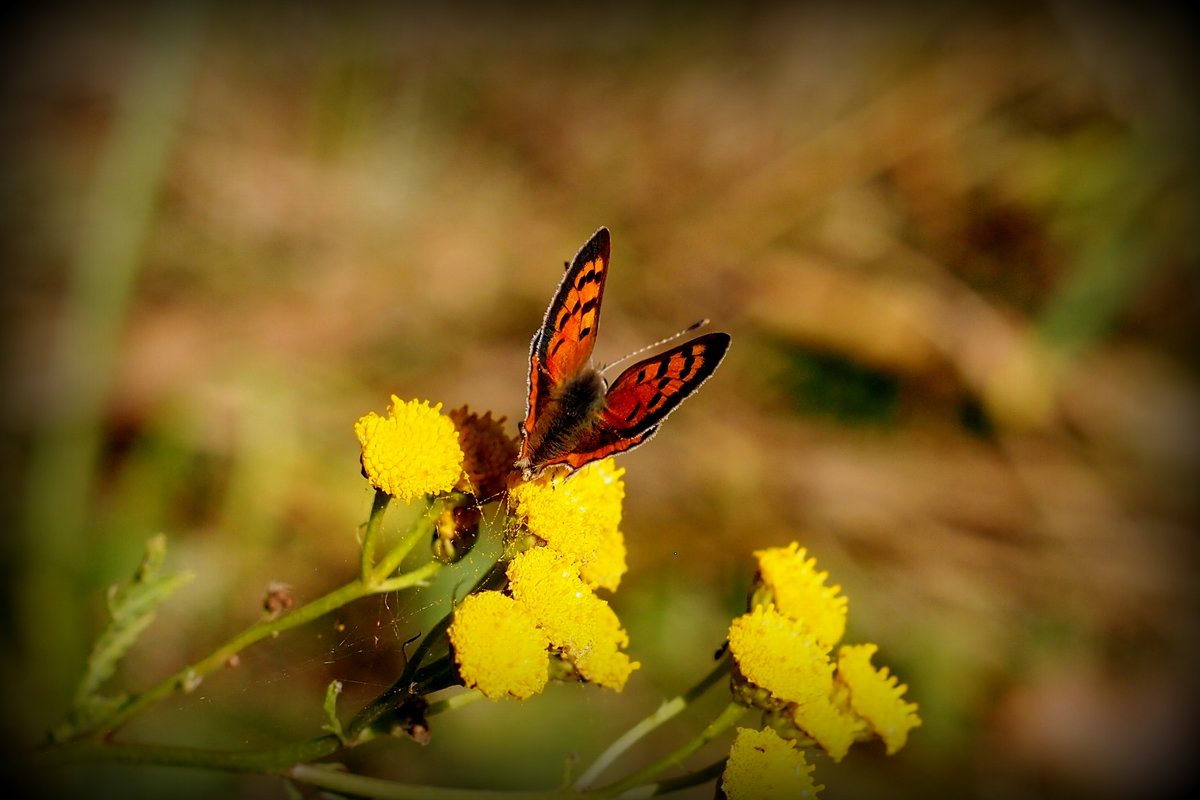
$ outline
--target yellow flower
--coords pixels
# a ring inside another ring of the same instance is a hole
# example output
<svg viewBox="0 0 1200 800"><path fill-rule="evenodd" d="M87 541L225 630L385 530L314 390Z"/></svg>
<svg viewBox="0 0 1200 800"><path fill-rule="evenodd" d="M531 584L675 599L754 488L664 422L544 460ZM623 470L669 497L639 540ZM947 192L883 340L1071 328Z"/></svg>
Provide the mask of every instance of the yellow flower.
<svg viewBox="0 0 1200 800"><path fill-rule="evenodd" d="M765 690L775 699L795 703L802 703L821 697L828 697L833 687L833 668L828 651L812 634L803 623L786 617L772 606L758 606L754 610L735 619L729 631L730 650L736 662L738 673L752 684Z"/></svg>
<svg viewBox="0 0 1200 800"><path fill-rule="evenodd" d="M827 695L788 707L792 723L818 743L836 762L840 762L854 742L862 724L853 717L845 713L832 702Z"/></svg>
<svg viewBox="0 0 1200 800"><path fill-rule="evenodd" d="M626 569L624 539L619 529L624 495L623 469L617 468L610 458L588 465L567 477L545 477L519 484L509 491L509 505L528 530L553 549L580 563L582 578L591 586L615 590Z"/></svg>
<svg viewBox="0 0 1200 800"><path fill-rule="evenodd" d="M514 599L528 609L553 646L561 650L585 679L603 686L621 690L632 671L640 666L620 650L628 644L628 637L610 606L593 592L580 577L578 563L546 547L537 547L523 553L513 560L508 567L509 586Z"/></svg>
<svg viewBox="0 0 1200 800"><path fill-rule="evenodd" d="M840 585L825 586L828 572L816 572L816 558L806 558L807 551L794 542L786 548L772 548L755 552L759 565L760 591L756 593L755 598L772 603L785 615L805 622L817 640L829 648L835 645L844 635L847 613L847 598L839 595Z"/></svg>
<svg viewBox="0 0 1200 800"><path fill-rule="evenodd" d="M459 482L459 488L485 501L499 495L505 487L508 475L518 455L516 442L506 433L503 426L504 418L493 420L490 411L481 416L470 411L464 406L448 413L458 431L460 444L465 455L464 468L465 474Z"/></svg>
<svg viewBox="0 0 1200 800"><path fill-rule="evenodd" d="M825 786L814 783L812 777L813 766L807 764L803 752L768 728L761 731L739 728L722 778L722 789L729 800L799 800L805 798L817 798Z"/></svg>
<svg viewBox="0 0 1200 800"><path fill-rule="evenodd" d="M448 633L460 676L467 687L477 688L486 696L493 700L508 696L524 699L541 691L547 682L549 665L548 640L527 610L511 598L499 592L487 591L469 595L455 611Z"/></svg>
<svg viewBox="0 0 1200 800"><path fill-rule="evenodd" d="M355 423L355 432L362 447L361 458L364 472L371 484L378 489L406 502L416 497L451 490L462 473L463 453L458 442L458 435L450 418L440 414L441 404L431 407L427 403L414 400L406 404L393 394L386 418L370 412Z"/></svg>
<svg viewBox="0 0 1200 800"><path fill-rule="evenodd" d="M837 680L848 689L850 705L856 713L866 720L874 732L882 738L890 756L904 746L909 731L921 724L916 704L905 702L902 697L907 688L884 667L877 669L870 664L871 658L878 648L875 644L841 646L838 656Z"/></svg>

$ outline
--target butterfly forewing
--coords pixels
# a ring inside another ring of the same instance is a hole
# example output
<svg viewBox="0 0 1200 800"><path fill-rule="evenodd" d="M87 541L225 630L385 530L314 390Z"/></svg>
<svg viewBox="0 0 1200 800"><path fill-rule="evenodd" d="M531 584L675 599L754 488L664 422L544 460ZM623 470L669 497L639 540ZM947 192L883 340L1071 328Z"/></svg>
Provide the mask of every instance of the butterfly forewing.
<svg viewBox="0 0 1200 800"><path fill-rule="evenodd" d="M520 458L530 457L530 436L534 434L540 416L553 395L555 387L561 387L566 380L588 367L598 329L599 315L611 250L609 231L602 227L582 247L568 266L561 282L546 312L543 324L531 342L529 392Z"/></svg>
<svg viewBox="0 0 1200 800"><path fill-rule="evenodd" d="M610 237L607 228L600 228L580 250L568 267L561 283L549 307L541 330L534 341L531 355L536 357L552 381L559 383L588 365L598 331L599 315L610 256Z"/></svg>
<svg viewBox="0 0 1200 800"><path fill-rule="evenodd" d="M629 367L612 383L606 395L602 420L622 436L631 437L655 427L711 375L725 355L731 340L729 334L716 332L701 336Z"/></svg>

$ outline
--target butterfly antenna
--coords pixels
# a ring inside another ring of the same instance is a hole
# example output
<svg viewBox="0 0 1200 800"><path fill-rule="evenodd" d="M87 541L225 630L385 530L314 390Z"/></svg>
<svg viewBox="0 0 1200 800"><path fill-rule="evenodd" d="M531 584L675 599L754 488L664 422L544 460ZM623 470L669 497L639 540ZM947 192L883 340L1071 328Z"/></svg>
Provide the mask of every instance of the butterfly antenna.
<svg viewBox="0 0 1200 800"><path fill-rule="evenodd" d="M677 332L656 342L643 347L628 354L613 362L607 364L598 370L602 373L615 366L625 362L647 351L658 348L710 323L709 318L704 318Z"/></svg>

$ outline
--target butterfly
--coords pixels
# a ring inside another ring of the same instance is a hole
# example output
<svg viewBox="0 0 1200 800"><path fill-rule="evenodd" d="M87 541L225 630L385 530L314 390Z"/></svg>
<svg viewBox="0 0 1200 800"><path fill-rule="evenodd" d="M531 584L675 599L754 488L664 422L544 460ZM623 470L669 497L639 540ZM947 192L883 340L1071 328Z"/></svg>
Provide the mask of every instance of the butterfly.
<svg viewBox="0 0 1200 800"><path fill-rule="evenodd" d="M520 426L521 444L514 470L528 481L555 467L570 472L592 462L634 448L652 438L665 418L709 378L725 356L732 337L722 332L707 333L638 362L626 369L609 385L591 362L610 257L610 233L603 226L589 239L570 262L546 312L543 323L531 341L527 413Z"/></svg>

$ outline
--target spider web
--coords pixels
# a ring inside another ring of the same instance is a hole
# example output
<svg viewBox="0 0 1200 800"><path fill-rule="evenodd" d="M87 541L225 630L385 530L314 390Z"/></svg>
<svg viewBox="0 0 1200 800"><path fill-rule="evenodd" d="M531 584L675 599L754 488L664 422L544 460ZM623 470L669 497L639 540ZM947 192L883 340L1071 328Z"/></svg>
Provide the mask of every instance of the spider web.
<svg viewBox="0 0 1200 800"><path fill-rule="evenodd" d="M335 679L343 684L337 707L342 722L395 683L423 635L447 614L494 562L502 547L502 515L493 508L486 510L476 547L461 561L442 570L425 586L362 598L316 620L244 649L230 668L207 677L191 698L180 698L179 706L203 703L209 713L220 718L232 728L262 735L247 735L246 744L268 746L277 742L285 730L293 741L301 731L310 733L326 722L322 704L326 688ZM429 552L420 544L401 569L420 567ZM294 597L296 606L313 601L320 593ZM427 655L425 664L446 653L441 645Z"/></svg>

